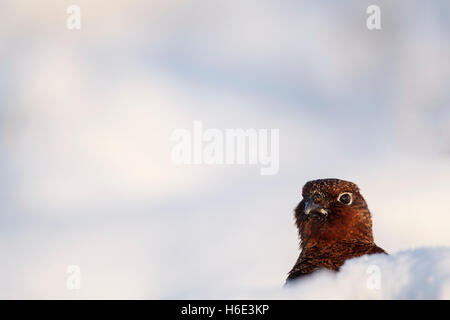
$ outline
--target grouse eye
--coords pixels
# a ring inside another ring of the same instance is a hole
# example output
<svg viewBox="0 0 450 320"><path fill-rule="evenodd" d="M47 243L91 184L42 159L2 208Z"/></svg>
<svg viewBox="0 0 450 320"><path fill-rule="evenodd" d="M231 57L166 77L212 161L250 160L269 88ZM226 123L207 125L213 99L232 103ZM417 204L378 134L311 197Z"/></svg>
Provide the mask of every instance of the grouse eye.
<svg viewBox="0 0 450 320"><path fill-rule="evenodd" d="M352 200L352 197L350 193L345 193L341 194L338 198L338 202L339 201L344 204L347 205L351 204Z"/></svg>

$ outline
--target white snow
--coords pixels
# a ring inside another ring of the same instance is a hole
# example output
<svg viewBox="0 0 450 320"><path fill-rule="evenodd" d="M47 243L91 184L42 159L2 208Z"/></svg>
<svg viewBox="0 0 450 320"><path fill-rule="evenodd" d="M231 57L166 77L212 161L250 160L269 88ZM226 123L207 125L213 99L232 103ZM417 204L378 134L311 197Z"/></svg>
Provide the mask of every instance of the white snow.
<svg viewBox="0 0 450 320"><path fill-rule="evenodd" d="M417 299L450 299L450 248L446 247L438 248L420 248L399 252L389 255L378 254L352 259L346 262L339 273L320 272L316 275L312 275L310 279L299 280L279 296L290 299Z"/></svg>

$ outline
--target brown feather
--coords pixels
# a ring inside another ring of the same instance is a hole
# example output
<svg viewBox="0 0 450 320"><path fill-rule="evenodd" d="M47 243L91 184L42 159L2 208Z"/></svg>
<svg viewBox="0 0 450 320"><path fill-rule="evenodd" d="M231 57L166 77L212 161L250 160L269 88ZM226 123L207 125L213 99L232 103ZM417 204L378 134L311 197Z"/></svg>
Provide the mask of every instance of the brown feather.
<svg viewBox="0 0 450 320"><path fill-rule="evenodd" d="M364 199L360 193L358 187L354 183L337 179L321 179L307 182L302 191L303 198L295 210L295 219L299 234L301 254L289 274L287 280L292 280L311 273L319 269L326 269L336 271L349 259L367 254L382 253L387 253L375 244L373 239L371 214ZM351 194L351 203L347 204L341 202L339 196L345 193ZM316 208L321 208L323 213L317 211L307 214L305 210L312 202Z"/></svg>

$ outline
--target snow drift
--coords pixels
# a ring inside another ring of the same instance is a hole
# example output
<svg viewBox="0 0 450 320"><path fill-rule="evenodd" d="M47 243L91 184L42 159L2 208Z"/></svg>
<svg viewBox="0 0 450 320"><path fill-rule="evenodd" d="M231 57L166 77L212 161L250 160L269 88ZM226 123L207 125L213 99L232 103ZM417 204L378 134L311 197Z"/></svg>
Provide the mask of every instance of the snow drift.
<svg viewBox="0 0 450 320"><path fill-rule="evenodd" d="M300 280L287 288L280 298L295 299L450 299L450 247L437 247L435 248L420 248L399 252L389 255L379 254L352 259L346 262L339 273L322 271L308 278Z"/></svg>

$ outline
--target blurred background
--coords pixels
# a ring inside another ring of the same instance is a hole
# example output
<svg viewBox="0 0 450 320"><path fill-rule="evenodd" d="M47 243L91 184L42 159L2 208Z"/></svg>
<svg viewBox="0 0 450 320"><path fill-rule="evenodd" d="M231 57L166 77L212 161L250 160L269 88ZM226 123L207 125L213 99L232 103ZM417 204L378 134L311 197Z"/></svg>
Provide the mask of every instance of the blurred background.
<svg viewBox="0 0 450 320"><path fill-rule="evenodd" d="M305 182L312 179L334 177L357 182L373 214L375 242L391 253L420 246L450 245L448 197L450 193L450 7L449 1L234 1L129 1L49 1L1 0L0 11L0 298L133 298L137 299L232 298L260 298L268 291L280 289L299 252L293 214ZM277 175L261 176L257 165L174 166L170 160L172 130L179 128L191 129L194 120L201 120L205 128L280 129L280 169ZM66 8L73 4L81 7L81 30L66 29ZM372 4L380 5L382 30L366 29L367 7ZM81 290L68 290L66 269L70 264L81 267Z"/></svg>

